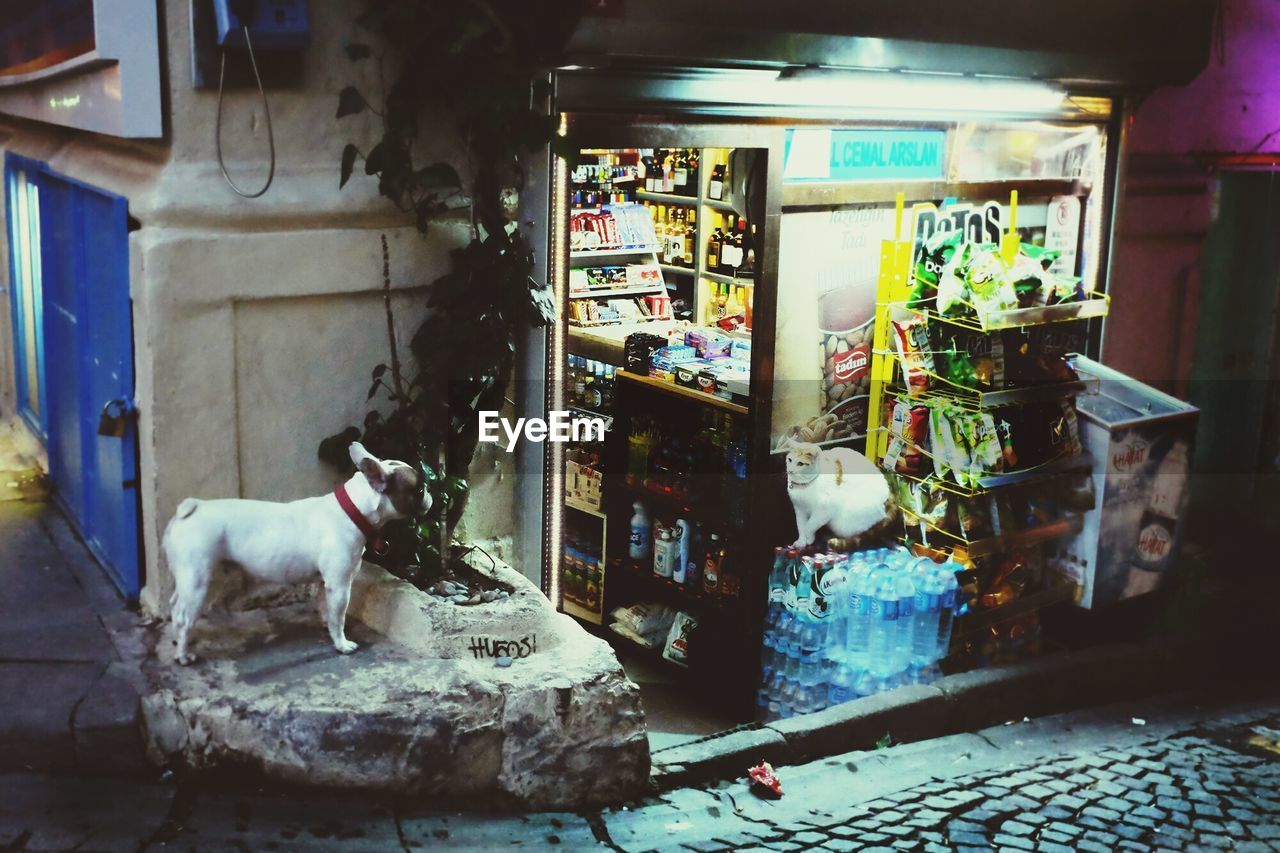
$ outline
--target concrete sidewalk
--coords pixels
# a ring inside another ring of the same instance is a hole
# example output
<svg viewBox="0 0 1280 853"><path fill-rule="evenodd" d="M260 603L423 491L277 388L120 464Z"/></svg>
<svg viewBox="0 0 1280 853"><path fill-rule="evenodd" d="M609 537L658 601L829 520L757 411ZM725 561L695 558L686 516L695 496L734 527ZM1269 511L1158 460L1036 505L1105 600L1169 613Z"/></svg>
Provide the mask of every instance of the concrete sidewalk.
<svg viewBox="0 0 1280 853"><path fill-rule="evenodd" d="M93 773L134 773L144 769L138 727L138 695L122 674L120 658L104 623L129 624L137 621L56 508L47 502L24 500L17 489L8 487L0 497L0 769ZM11 477L21 470L10 466L6 470Z"/></svg>

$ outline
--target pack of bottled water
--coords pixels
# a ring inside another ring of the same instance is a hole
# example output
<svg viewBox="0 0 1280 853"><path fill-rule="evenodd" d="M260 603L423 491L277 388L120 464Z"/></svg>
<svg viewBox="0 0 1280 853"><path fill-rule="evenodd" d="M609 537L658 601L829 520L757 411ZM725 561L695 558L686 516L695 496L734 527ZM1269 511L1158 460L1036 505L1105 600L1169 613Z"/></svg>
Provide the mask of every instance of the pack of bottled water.
<svg viewBox="0 0 1280 853"><path fill-rule="evenodd" d="M829 706L911 683L928 683L940 676L938 661L947 654L957 602L957 563L914 557L904 547L886 547L873 550L802 555L793 549L776 548L769 583L769 600L765 619L762 654L762 677L757 696L758 715L767 721L821 710Z"/></svg>

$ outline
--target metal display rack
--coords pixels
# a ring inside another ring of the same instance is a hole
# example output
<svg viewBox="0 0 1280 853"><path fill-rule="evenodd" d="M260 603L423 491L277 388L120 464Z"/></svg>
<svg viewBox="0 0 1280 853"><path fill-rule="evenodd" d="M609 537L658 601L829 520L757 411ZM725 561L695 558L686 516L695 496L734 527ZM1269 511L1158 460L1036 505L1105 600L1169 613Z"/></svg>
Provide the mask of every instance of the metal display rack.
<svg viewBox="0 0 1280 853"><path fill-rule="evenodd" d="M878 462L883 459L893 436L885 416L888 402L945 404L970 413L1063 399L1098 391L1098 378L1080 372L1075 380L1015 388L983 390L965 386L930 371L921 371L927 378L927 388L908 389L899 355L889 347L891 319L909 314L925 318L931 328L938 324L983 333L1106 316L1110 297L1091 291L1075 302L982 313L969 304L959 315L938 313L932 300L910 302L914 279L911 237L902 235L904 196L899 193L896 199L897 231L894 239L882 242L872 363L867 456ZM1080 531L1081 515L1069 512L1038 525L973 539L943 528L904 508L904 520L922 532L928 544L917 549L935 555L947 555L967 565L1038 546ZM1090 469L1091 460L1086 452L1055 458L1035 466L1005 471L975 474L967 486L934 474L929 449L906 445L927 460L922 469L930 473L918 477L890 470L889 475L943 490L963 500L975 500L1008 486L1031 487L1063 473ZM987 609L974 610L957 620L954 638L972 637L981 631L1075 598L1076 588L1046 575L1041 588L1027 590L1015 601ZM999 251L1008 264L1016 257L1021 244L1017 228L1017 189L1009 197L1010 225L1000 240Z"/></svg>

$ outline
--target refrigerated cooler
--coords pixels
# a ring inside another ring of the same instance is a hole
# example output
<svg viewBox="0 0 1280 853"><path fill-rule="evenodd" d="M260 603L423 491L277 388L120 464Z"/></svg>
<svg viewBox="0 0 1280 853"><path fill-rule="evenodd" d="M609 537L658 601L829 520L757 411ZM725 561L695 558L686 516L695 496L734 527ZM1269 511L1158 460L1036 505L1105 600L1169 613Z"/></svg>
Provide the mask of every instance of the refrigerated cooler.
<svg viewBox="0 0 1280 853"><path fill-rule="evenodd" d="M1098 394L1079 399L1081 441L1093 459L1091 473L1097 498L1096 508L1085 514L1081 532L1065 542L1055 557L1056 568L1081 586L1079 605L1090 610L1157 590L1174 570L1181 550L1190 488L1189 471L1199 409L1096 362L1081 359L1085 369L1099 378Z"/></svg>

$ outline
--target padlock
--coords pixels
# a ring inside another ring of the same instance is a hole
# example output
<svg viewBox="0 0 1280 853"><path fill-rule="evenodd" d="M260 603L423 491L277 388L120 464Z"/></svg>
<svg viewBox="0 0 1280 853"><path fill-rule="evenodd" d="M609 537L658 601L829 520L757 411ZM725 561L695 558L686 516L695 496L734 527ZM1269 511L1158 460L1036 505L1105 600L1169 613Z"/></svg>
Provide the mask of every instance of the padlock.
<svg viewBox="0 0 1280 853"><path fill-rule="evenodd" d="M125 414L127 407L124 400L115 399L108 402L104 407L101 413L97 432L99 436L122 438L126 430L126 421ZM118 408L117 413L112 412L113 408Z"/></svg>

